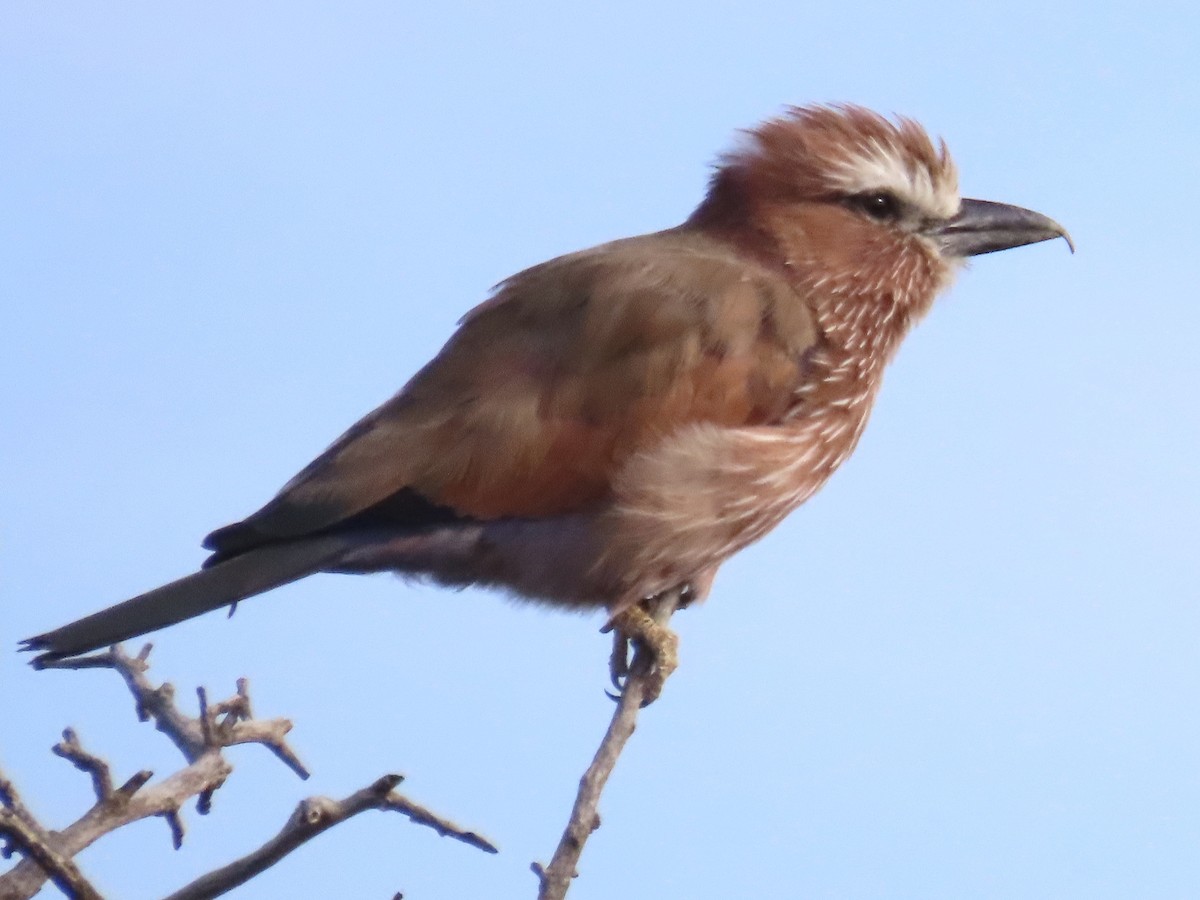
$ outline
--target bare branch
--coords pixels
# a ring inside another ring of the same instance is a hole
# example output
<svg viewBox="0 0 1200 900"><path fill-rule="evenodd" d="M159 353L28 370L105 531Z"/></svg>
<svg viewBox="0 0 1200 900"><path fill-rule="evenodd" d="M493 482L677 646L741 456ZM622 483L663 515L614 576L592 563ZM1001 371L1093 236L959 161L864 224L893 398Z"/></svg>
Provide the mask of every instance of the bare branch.
<svg viewBox="0 0 1200 900"><path fill-rule="evenodd" d="M119 672L132 694L140 720L153 720L157 729L167 735L188 761L187 766L157 784L147 786L153 773L142 770L115 788L109 764L84 748L74 729L67 729L53 751L91 777L97 802L78 820L60 832L47 832L24 808L11 784L0 775L0 835L8 838L8 854L19 852L26 858L0 877L0 900L22 900L33 896L50 877L70 896L93 900L100 898L73 863L71 858L102 836L139 819L157 815L167 822L175 848L180 847L185 833L182 806L194 796L201 815L208 812L213 794L233 770L222 754L224 747L255 742L268 748L303 779L309 774L285 739L292 726L287 719L254 720L247 681L240 678L234 697L213 703L202 688L198 690L199 716L188 716L177 707L171 684L153 685L146 676L150 647L148 643L137 657L130 657L118 646L91 656L47 663L45 668L108 668ZM394 791L402 777L391 774L340 801L319 797L302 801L279 834L254 852L182 889L174 897L215 897L253 877L323 831L366 810L377 809L402 813L414 822L491 853L498 852L488 840L437 815Z"/></svg>
<svg viewBox="0 0 1200 900"><path fill-rule="evenodd" d="M416 824L432 828L439 836L453 838L490 854L499 853L499 849L491 841L474 831L465 831L449 820L438 815L398 793L391 791L380 809L397 812L407 817Z"/></svg>
<svg viewBox="0 0 1200 900"><path fill-rule="evenodd" d="M654 699L674 664L672 659L665 670L654 671L653 651L638 644L633 661L625 678L613 717L592 762L583 776L569 820L549 865L544 867L536 862L530 866L539 879L539 900L563 900L577 872L576 868L586 842L600 824L598 806L601 793L626 743L635 730L638 713L643 704ZM683 591L675 590L660 595L649 602L649 617L655 626L666 632L666 624L684 599Z"/></svg>
<svg viewBox="0 0 1200 900"><path fill-rule="evenodd" d="M110 768L105 761L84 749L74 729L68 728L63 731L63 740L52 748L52 752L72 763L77 769L91 775L97 801L104 801L111 797L114 791Z"/></svg>
<svg viewBox="0 0 1200 900"><path fill-rule="evenodd" d="M164 817L171 827L173 843L177 846L182 834L180 811L187 799L206 791L214 790L224 783L232 768L216 749L204 754L186 767L153 786L145 787L151 773L140 772L103 800L98 800L80 819L53 835L52 844L58 855L70 859L105 835L138 820L152 816ZM46 872L31 858L27 858L0 878L0 897L29 897L38 891L46 879Z"/></svg>
<svg viewBox="0 0 1200 900"><path fill-rule="evenodd" d="M293 725L285 718L263 720L251 719L248 687L245 679L239 679L237 696L209 707L203 688L199 689L201 712L200 717L190 717L176 706L174 688L171 684L153 685L146 676L151 645L147 643L136 657L130 657L117 645L104 652L88 656L49 661L42 666L47 669L69 669L108 668L117 671L125 681L134 698L138 717L142 722L152 718L156 728L172 741L188 761L192 762L209 749L247 743L256 743L265 746L303 779L310 774L284 739Z"/></svg>
<svg viewBox="0 0 1200 900"><path fill-rule="evenodd" d="M333 826L367 810L389 810L405 814L414 822L434 828L440 835L451 837L490 853L499 852L492 843L475 833L466 831L410 801L393 790L402 781L402 776L391 773L340 801L325 797L314 797L301 801L278 834L258 849L223 867L205 875L169 896L166 900L202 900L220 895L244 883L278 862L295 849Z"/></svg>
<svg viewBox="0 0 1200 900"><path fill-rule="evenodd" d="M224 747L242 743L262 743L303 777L308 774L285 740L292 724L285 719L247 720L250 708L245 681L239 683L237 696L210 707L202 695L200 718L186 715L176 705L171 684L153 685L146 676L150 644L137 657L127 656L118 645L101 654L52 663L46 667L71 669L106 668L118 671L133 695L140 720L153 719L157 729L168 736L188 761L188 765L155 785L146 787L153 773L141 770L116 789L108 764L85 749L73 729L64 730L63 740L53 748L54 752L91 776L97 801L80 819L45 840L56 855L68 861L102 836L138 820L152 816L162 817L169 827L173 845L178 849L186 831L180 810L194 796L201 814L207 813L213 792L223 784L233 768L222 755ZM55 871L42 866L32 847L23 861L0 877L0 897L31 897Z"/></svg>
<svg viewBox="0 0 1200 900"><path fill-rule="evenodd" d="M30 862L42 875L39 885L49 878L66 896L82 900L102 900L101 896L76 867L69 855L65 855L54 846L54 840L40 825L24 805L11 781L0 771L0 835L8 842L4 855L9 856L14 851L22 853L27 859L20 865ZM6 889L0 895L6 898L10 896ZM4 888L4 879L0 879L0 889ZM23 895L13 894L13 898Z"/></svg>

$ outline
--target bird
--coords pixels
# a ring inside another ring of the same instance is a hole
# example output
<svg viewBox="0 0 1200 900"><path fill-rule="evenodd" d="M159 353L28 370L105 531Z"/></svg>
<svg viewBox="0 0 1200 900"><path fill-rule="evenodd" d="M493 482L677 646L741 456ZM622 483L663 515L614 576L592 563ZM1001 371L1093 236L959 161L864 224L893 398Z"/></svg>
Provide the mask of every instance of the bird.
<svg viewBox="0 0 1200 900"><path fill-rule="evenodd" d="M395 396L357 422L253 515L208 534L203 546L212 554L193 574L23 642L41 667L144 634L317 573L397 573L454 587L481 586L556 608L606 611L618 637L652 643L664 658L670 651L644 613L644 601L671 591L703 600L721 563L771 530L822 486L856 448L888 366L902 341L970 257L1062 237L1074 253L1071 237L1059 223L1027 208L959 196L957 168L943 140L935 143L916 121L850 104L794 105L744 133L716 164L702 201L681 225L560 256L512 275L465 315L442 349Z"/></svg>

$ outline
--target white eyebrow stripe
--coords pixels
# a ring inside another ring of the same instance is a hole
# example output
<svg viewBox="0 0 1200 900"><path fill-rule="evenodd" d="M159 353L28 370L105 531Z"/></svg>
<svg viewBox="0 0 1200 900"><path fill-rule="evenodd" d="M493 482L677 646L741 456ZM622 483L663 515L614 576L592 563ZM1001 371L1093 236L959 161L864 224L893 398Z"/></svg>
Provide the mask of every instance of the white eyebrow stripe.
<svg viewBox="0 0 1200 900"><path fill-rule="evenodd" d="M952 217L959 209L960 201L955 177L937 178L924 165L914 165L894 148L882 145L875 139L867 144L851 149L844 158L836 162L830 172L830 183L838 190L852 194L882 189L890 191L928 215L939 218Z"/></svg>

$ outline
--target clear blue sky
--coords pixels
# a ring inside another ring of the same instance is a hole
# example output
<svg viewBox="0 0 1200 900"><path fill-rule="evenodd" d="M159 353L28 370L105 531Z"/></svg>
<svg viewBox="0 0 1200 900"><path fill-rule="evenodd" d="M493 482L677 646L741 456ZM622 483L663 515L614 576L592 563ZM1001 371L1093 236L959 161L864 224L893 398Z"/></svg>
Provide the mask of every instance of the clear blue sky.
<svg viewBox="0 0 1200 900"><path fill-rule="evenodd" d="M100 673L32 673L12 651L16 640L193 570L206 531L251 512L349 423L391 394L442 344L458 316L507 273L565 251L678 223L699 199L712 160L735 132L793 102L848 100L917 117L951 144L967 195L1033 206L1068 225L1080 249L1072 258L1060 242L980 258L902 349L859 451L815 500L724 569L707 606L679 616L683 664L620 762L572 897L1200 897L1200 605L1196 254L1200 99L1195 5L884 3L529 3L516 10L469 3L20 3L0 10L0 643L0 760L50 826L63 824L87 805L87 781L46 751L68 723L123 776L145 765L168 773L179 759L149 727L137 724L117 677ZM296 745L316 775L303 785L261 750L233 751L236 774L176 854L160 821L108 838L79 861L113 897L153 898L266 839L306 793L344 794L391 770L406 772L411 796L493 837L504 852L491 858L396 819L368 815L321 838L237 896L530 897L529 861L550 857L579 776L609 717L601 621L521 608L479 592L439 592L390 579L321 576L156 636L157 676L223 694L248 675L261 714L294 717Z"/></svg>

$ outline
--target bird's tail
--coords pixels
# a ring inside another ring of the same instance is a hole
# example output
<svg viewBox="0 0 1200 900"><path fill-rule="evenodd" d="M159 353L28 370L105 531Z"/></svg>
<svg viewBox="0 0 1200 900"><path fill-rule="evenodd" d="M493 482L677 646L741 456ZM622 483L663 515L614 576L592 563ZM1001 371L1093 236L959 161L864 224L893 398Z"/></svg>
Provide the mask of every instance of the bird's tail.
<svg viewBox="0 0 1200 900"><path fill-rule="evenodd" d="M334 563L347 548L346 538L330 535L259 547L49 632L24 640L22 650L42 652L31 663L37 668L51 661L88 652L168 626L282 585L322 570Z"/></svg>

